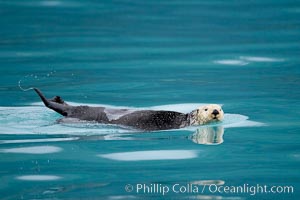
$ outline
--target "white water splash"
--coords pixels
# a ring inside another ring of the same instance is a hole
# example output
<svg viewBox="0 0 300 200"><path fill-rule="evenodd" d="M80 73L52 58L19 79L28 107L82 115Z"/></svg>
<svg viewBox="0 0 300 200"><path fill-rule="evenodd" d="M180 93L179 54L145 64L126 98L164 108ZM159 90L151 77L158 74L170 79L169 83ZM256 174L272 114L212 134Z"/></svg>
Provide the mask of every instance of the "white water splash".
<svg viewBox="0 0 300 200"><path fill-rule="evenodd" d="M28 86L30 87L25 88L22 86L22 82L24 79L28 79L28 78L33 80L33 81L36 85L36 82L41 80L45 80L49 77L53 75L53 74L57 72L54 70L55 71L51 71L45 75L39 76L41 75L33 74L27 75L23 77L18 81L18 85L21 90L24 91L29 91L34 89L34 87L32 86Z"/></svg>
<svg viewBox="0 0 300 200"><path fill-rule="evenodd" d="M23 91L27 91L35 89L33 87L23 88L21 85L22 80L23 78L19 80L18 84L19 88ZM34 75L29 75L32 76ZM24 76L27 77L29 76Z"/></svg>

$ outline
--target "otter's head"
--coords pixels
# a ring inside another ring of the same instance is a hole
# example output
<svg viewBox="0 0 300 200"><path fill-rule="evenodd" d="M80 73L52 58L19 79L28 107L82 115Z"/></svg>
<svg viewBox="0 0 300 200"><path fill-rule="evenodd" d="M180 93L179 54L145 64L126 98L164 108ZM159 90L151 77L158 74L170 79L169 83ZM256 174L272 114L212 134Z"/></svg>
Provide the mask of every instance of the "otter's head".
<svg viewBox="0 0 300 200"><path fill-rule="evenodd" d="M202 106L192 112L191 121L191 125L201 125L212 122L222 121L224 117L224 113L220 105L214 104L210 104L208 105Z"/></svg>

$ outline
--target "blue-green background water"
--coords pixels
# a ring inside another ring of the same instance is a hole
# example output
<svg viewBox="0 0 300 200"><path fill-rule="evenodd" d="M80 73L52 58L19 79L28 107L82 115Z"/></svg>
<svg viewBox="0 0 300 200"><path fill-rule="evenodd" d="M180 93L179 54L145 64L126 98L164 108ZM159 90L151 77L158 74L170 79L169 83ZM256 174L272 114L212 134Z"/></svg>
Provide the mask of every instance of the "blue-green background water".
<svg viewBox="0 0 300 200"><path fill-rule="evenodd" d="M181 1L177 0L143 1L134 0L116 1L50 1L12 1L0 1L0 97L0 195L2 199L186 199L299 199L300 125L299 121L300 77L300 2L295 0L211 1ZM22 92L17 85L20 80L23 87L37 86L48 96L60 95L67 101L83 104L99 104L144 108L156 106L166 109L189 111L200 103L222 103L225 113L240 114L232 119L235 123L248 115L249 120L238 126L231 124L224 126L224 143L217 145L205 145L192 142L192 130L176 130L163 132L141 133L93 124L68 125L55 123L60 116L38 104L39 100L34 91ZM170 186L175 184L202 183L220 184L224 186L257 185L268 185L293 186L294 194L226 194L206 192L177 194L170 192L164 197L160 194L140 194L125 191L124 187L128 184L157 183ZM126 152L116 159L116 154ZM134 160L124 161L120 157ZM144 157L136 156L140 152Z"/></svg>

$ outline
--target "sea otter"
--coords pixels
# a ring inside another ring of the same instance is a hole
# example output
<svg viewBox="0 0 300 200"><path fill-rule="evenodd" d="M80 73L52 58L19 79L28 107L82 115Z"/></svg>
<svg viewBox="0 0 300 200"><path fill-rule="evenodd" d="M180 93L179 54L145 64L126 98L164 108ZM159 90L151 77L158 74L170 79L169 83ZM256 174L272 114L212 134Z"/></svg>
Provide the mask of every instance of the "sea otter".
<svg viewBox="0 0 300 200"><path fill-rule="evenodd" d="M205 105L198 108L189 113L183 113L172 111L137 110L125 109L118 109L103 107L79 106L73 106L66 103L61 97L57 96L51 99L47 99L42 93L39 89L35 88L34 89L41 99L45 105L47 107L51 109L68 118L75 118L81 120L89 121L93 121L105 124L112 124L135 128L140 130L149 131L173 129L177 129L189 126L196 125L201 125L216 121L223 121L224 113L220 105L214 104Z"/></svg>

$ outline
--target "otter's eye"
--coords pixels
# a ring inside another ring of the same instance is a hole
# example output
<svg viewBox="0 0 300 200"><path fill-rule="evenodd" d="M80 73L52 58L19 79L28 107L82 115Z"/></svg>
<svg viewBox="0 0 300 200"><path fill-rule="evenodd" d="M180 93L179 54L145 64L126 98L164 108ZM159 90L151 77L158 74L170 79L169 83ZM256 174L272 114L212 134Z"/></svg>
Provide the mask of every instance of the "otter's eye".
<svg viewBox="0 0 300 200"><path fill-rule="evenodd" d="M222 111L222 109L219 110Z"/></svg>
<svg viewBox="0 0 300 200"><path fill-rule="evenodd" d="M207 109L206 107L205 111L209 110Z"/></svg>

